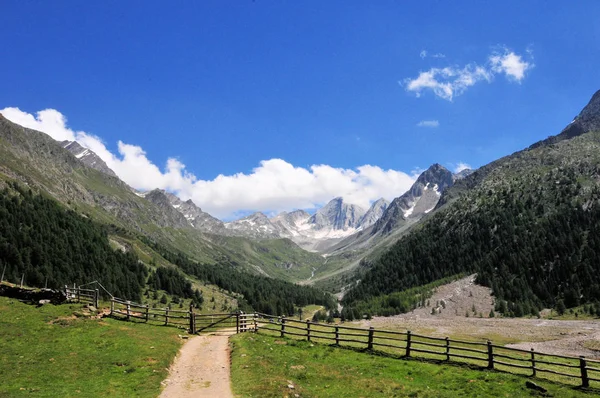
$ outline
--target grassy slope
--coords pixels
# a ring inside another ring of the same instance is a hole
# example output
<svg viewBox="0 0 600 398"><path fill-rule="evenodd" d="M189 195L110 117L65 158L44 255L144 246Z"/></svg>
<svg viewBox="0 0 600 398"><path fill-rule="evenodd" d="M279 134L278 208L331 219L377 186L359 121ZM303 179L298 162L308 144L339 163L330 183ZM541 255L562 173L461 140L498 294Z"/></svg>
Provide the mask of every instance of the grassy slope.
<svg viewBox="0 0 600 398"><path fill-rule="evenodd" d="M234 392L242 397L277 397L298 395L304 397L394 397L406 396L431 397L486 396L507 397L540 396L525 387L526 378L492 371L479 370L461 366L443 365L414 360L404 360L372 355L348 349L342 349L296 340L284 340L262 335L243 334L232 337L232 380ZM536 384L544 386L552 396L568 397L593 396L567 386L536 380Z"/></svg>
<svg viewBox="0 0 600 398"><path fill-rule="evenodd" d="M81 310L81 305L44 306L39 308L0 296L0 328L2 336L0 340L0 397L34 396L39 397L72 396L92 397L99 396L124 397L141 396L157 396L160 391L160 383L167 375L167 369L182 344L177 336L178 329L127 323L110 319L94 320L83 317L76 318L71 315Z"/></svg>

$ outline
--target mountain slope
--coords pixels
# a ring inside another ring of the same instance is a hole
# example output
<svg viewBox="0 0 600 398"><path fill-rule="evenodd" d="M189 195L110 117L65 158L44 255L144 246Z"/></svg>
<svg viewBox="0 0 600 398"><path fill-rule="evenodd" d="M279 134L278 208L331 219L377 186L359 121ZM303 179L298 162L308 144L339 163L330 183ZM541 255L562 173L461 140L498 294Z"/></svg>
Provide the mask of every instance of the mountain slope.
<svg viewBox="0 0 600 398"><path fill-rule="evenodd" d="M225 237L214 240L212 236L201 232L180 212L175 209L170 199L163 192L153 191L147 199L137 194L126 184L117 178L88 166L46 134L16 125L0 115L0 188L3 181L18 181L26 184L34 190L48 194L77 212L104 223L148 237L168 247L185 253L195 260L210 264L232 264L253 273L265 274L291 280L302 279L309 276L313 267L323 261L320 256L306 252L291 242L286 242L286 250L275 259L273 248L281 245L279 241L251 242L247 239Z"/></svg>
<svg viewBox="0 0 600 398"><path fill-rule="evenodd" d="M97 170L113 177L117 177L113 170L111 170L101 158L95 153L89 149L82 146L76 141L64 141L60 143L64 148L68 150L77 158L87 166Z"/></svg>
<svg viewBox="0 0 600 398"><path fill-rule="evenodd" d="M383 255L363 277L361 283L346 294L345 303L350 306L359 301L420 285L463 272L477 272L479 282L492 288L498 304L506 306L506 311L516 315L535 313L542 307L564 304L571 306L593 301L600 295L600 134L600 91L592 99L577 118L558 135L533 145L529 148L486 165L445 191L434 213L420 226L412 230Z"/></svg>
<svg viewBox="0 0 600 398"><path fill-rule="evenodd" d="M387 209L390 204L386 199L381 198L376 201L372 203L370 207L367 211L361 218L358 223L358 228L365 229L376 223L383 215Z"/></svg>

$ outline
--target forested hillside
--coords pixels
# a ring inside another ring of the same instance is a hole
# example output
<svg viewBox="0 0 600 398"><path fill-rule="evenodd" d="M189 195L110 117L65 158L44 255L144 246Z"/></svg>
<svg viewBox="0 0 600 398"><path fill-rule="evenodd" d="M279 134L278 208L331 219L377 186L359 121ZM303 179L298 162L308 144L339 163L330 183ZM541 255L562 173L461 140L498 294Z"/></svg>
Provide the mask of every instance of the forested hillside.
<svg viewBox="0 0 600 398"><path fill-rule="evenodd" d="M513 315L536 314L542 307L552 307L564 304L568 307L600 300L600 133L595 132L534 147L498 161L495 167L468 177L462 187L451 188L448 197L452 198L422 225L399 241L379 259L358 285L347 293L343 302L350 308L378 296L426 284L439 279L464 272L478 272L478 282L492 288L498 307ZM393 312L394 308L379 308L378 313Z"/></svg>
<svg viewBox="0 0 600 398"><path fill-rule="evenodd" d="M6 269L4 280L17 283L23 277L26 284L33 286L61 287L68 283L84 283L98 280L116 296L139 300L141 288L146 284L147 270L134 254L113 250L110 245L106 228L91 220L64 208L55 201L38 194L33 194L31 190L10 182L0 192L0 270Z"/></svg>

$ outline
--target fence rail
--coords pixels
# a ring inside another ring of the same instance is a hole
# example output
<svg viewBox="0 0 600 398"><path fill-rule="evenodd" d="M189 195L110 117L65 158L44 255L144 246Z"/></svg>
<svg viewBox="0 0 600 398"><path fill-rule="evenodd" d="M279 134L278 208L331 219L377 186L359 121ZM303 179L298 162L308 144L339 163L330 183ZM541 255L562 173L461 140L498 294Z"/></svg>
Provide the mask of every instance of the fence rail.
<svg viewBox="0 0 600 398"><path fill-rule="evenodd" d="M599 383L596 387L600 386L600 360L543 353L532 349L526 350L495 345L491 341L478 342L428 336L413 333L409 331L403 332L334 325L306 321L260 313L243 313L197 314L191 304L189 310L173 310L169 308L152 308L147 304L141 304L110 296L110 315L117 318L129 320L135 319L150 323L174 326L186 329L193 334L229 328L237 333L252 332L266 334L283 338L288 337L331 343L336 346L347 346L380 351L407 358L414 357L456 362L528 376L537 376L538 372L546 373L578 381L582 387L590 388L590 382ZM97 308L99 296L98 290L64 286L67 299L93 303Z"/></svg>
<svg viewBox="0 0 600 398"><path fill-rule="evenodd" d="M538 372L551 374L572 380L578 380L582 387L590 387L590 382L600 383L600 361L583 357L572 357L538 352L533 349L527 350L506 347L488 342L477 342L415 334L410 331L402 332L340 326L273 316L260 313L255 315L256 331L274 336L304 339L311 341L333 342L337 346L343 345L370 350L374 349L407 358L415 357L465 363L476 366L529 376L537 376ZM594 387L600 387L599 383Z"/></svg>
<svg viewBox="0 0 600 398"><path fill-rule="evenodd" d="M72 288L66 285L65 286L65 293L67 300L82 302L86 302L92 304L97 308L98 308L100 294L98 289L85 289L74 285Z"/></svg>

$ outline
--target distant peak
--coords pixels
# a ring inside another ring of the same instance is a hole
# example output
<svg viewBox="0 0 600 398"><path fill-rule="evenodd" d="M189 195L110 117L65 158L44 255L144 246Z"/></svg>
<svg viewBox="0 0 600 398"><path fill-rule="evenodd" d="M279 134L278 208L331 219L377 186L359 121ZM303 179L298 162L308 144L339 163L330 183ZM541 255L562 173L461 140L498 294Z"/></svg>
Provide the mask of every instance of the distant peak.
<svg viewBox="0 0 600 398"><path fill-rule="evenodd" d="M434 171L443 170L448 170L445 167L438 163L434 163L427 169L430 170Z"/></svg>

